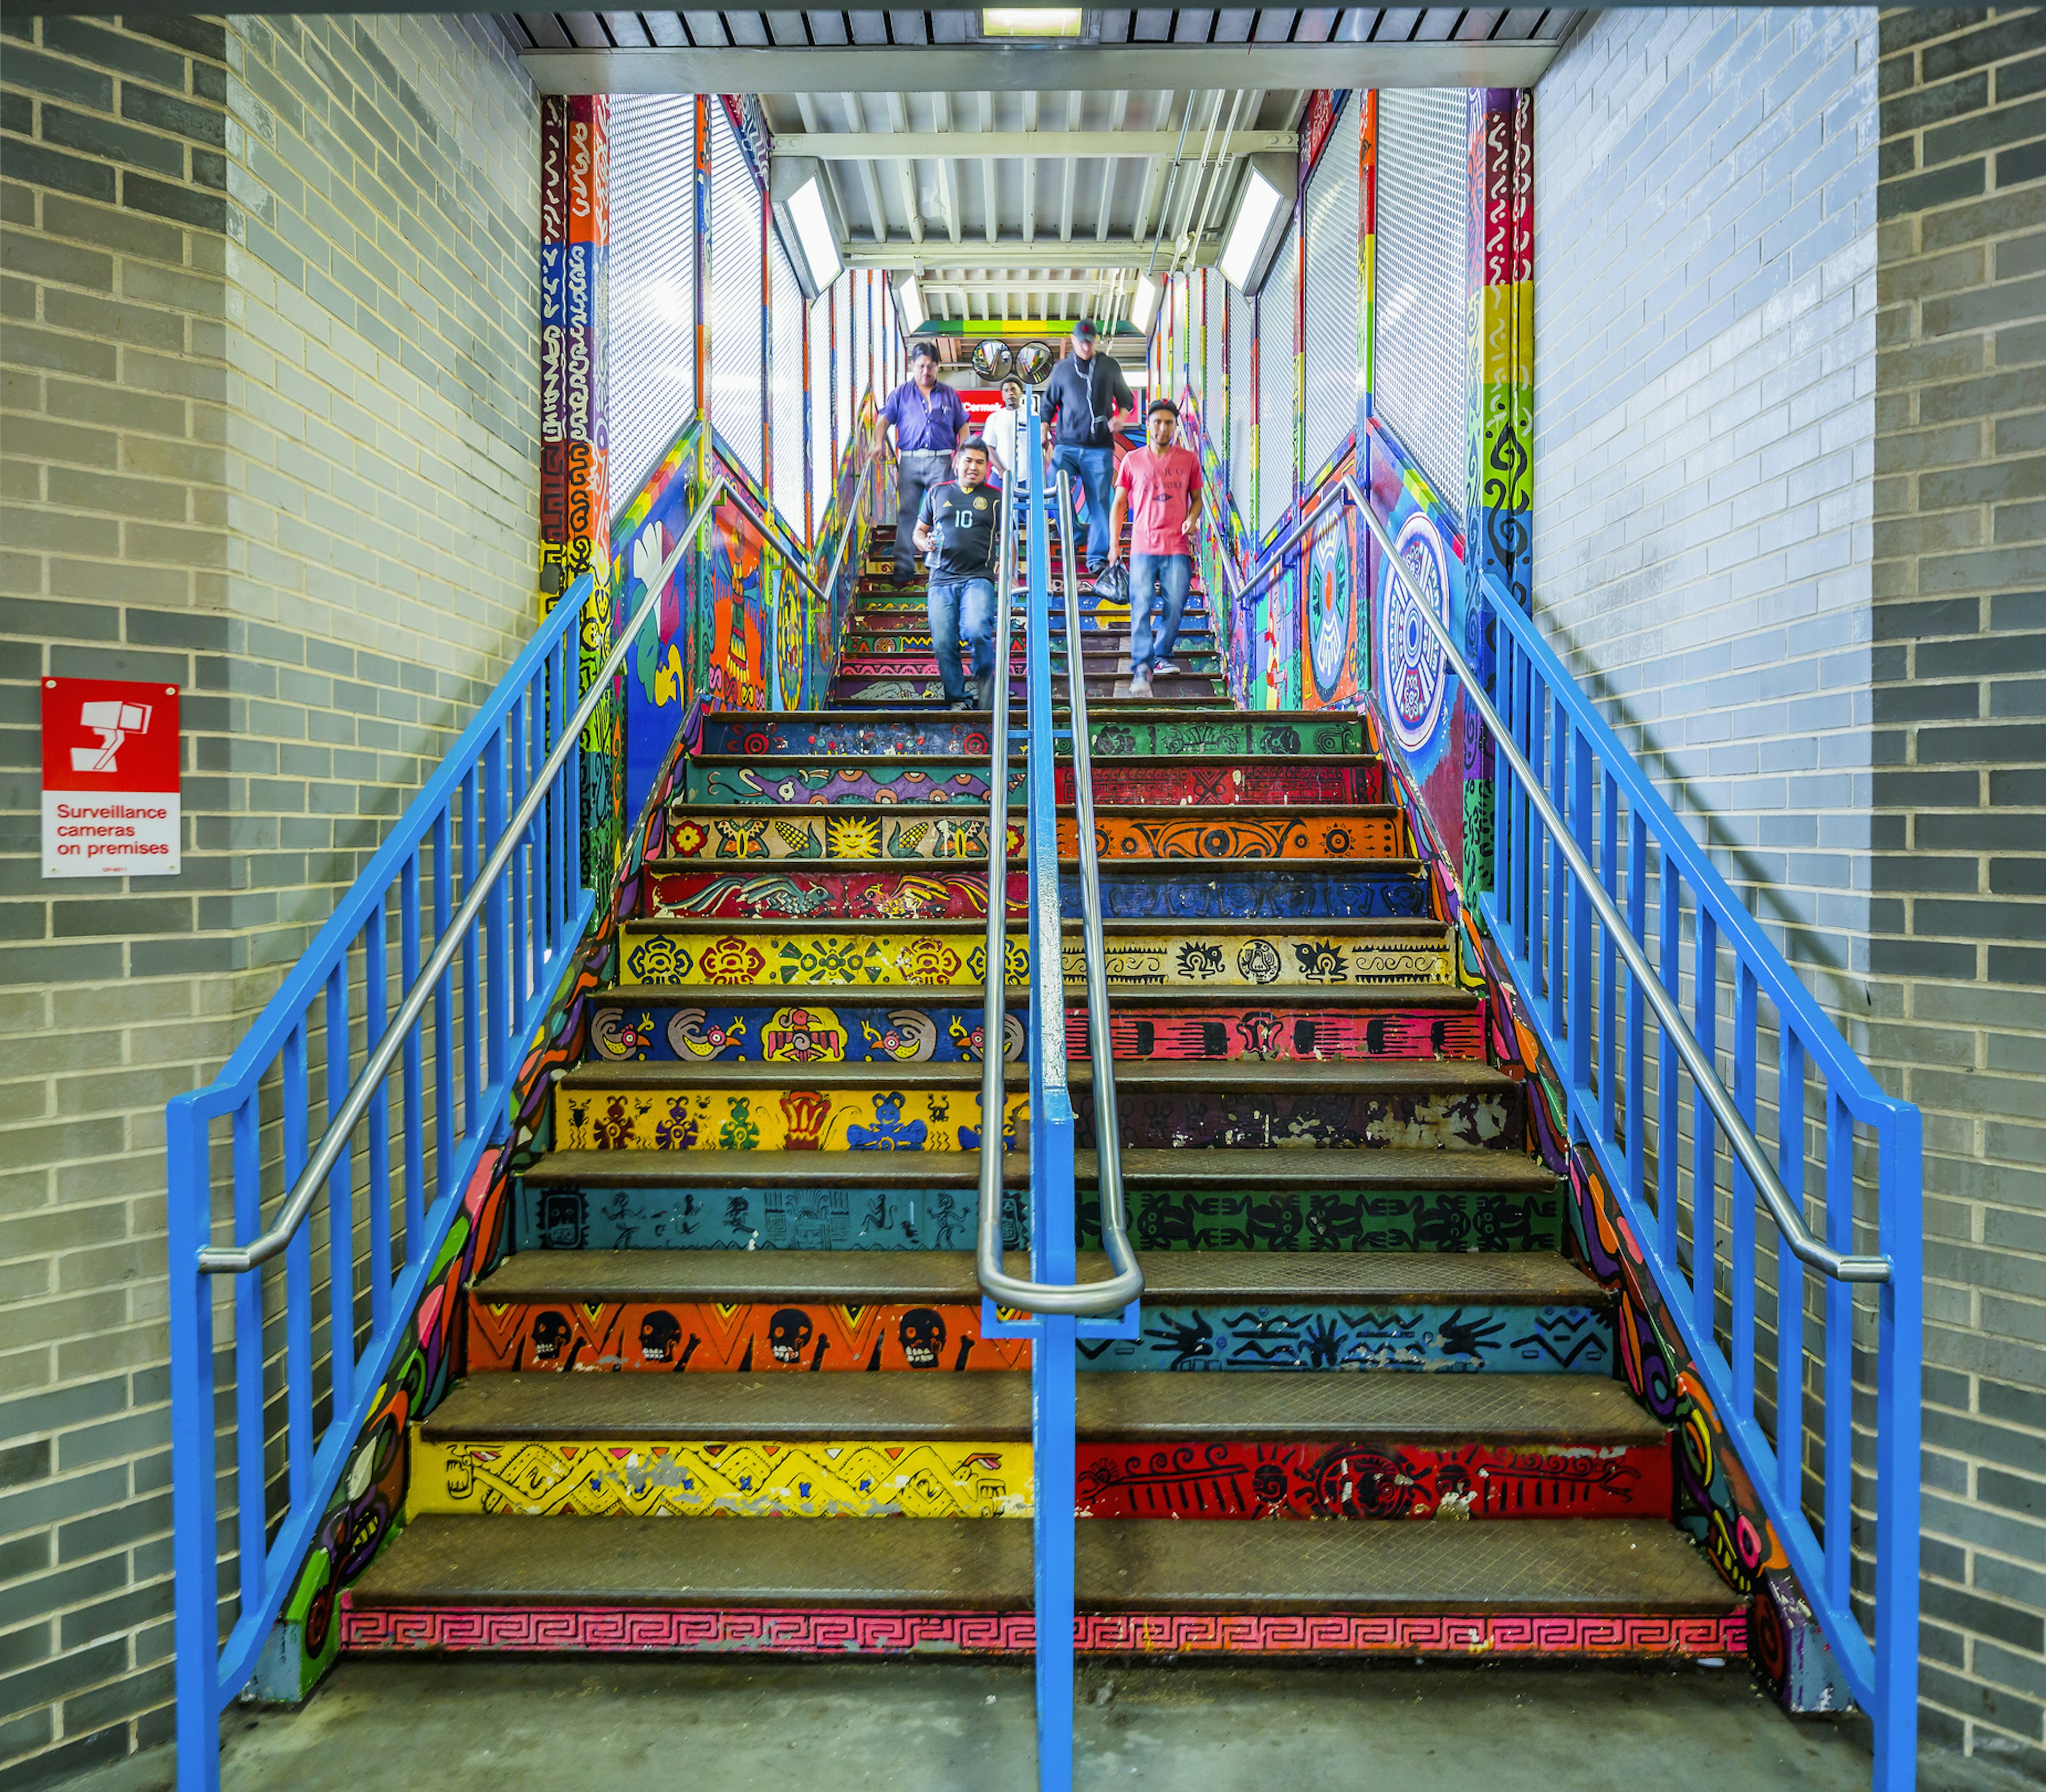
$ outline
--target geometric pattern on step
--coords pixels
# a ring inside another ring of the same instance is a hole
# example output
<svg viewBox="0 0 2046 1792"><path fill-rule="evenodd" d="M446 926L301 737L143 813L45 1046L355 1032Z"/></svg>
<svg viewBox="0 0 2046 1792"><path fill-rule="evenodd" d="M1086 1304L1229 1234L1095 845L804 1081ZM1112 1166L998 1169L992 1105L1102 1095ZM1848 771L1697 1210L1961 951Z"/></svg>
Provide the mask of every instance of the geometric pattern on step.
<svg viewBox="0 0 2046 1792"><path fill-rule="evenodd" d="M737 1092L665 1089L652 1094L561 1086L555 1091L558 1149L581 1151L837 1151L978 1153L982 1138L982 1105L979 1090L847 1091L801 1088ZM1015 1149L1020 1130L1027 1128L1027 1095L1018 1093L1005 1099L1005 1146Z"/></svg>
<svg viewBox="0 0 2046 1792"><path fill-rule="evenodd" d="M967 859L984 867L988 853L986 815L929 813L907 806L898 814L867 809L840 814L705 815L677 812L671 821L668 850L675 855L717 860ZM1388 815L1283 817L1163 815L1097 816L1097 849L1103 859L1257 860L1283 858L1370 859L1397 856L1402 849L1397 821ZM1060 818L1060 856L1071 859L1076 853L1077 828L1070 815ZM1009 825L1010 855L1021 855L1025 839L1022 820L1012 813Z"/></svg>
<svg viewBox="0 0 2046 1792"><path fill-rule="evenodd" d="M989 1518L1028 1516L1031 1508L1031 1450L1028 1445L941 1441L833 1442L639 1441L593 1443L443 1440L419 1438L407 1503L407 1513L494 1513L523 1516L667 1517L754 1516L782 1517L882 1516Z"/></svg>
<svg viewBox="0 0 2046 1792"><path fill-rule="evenodd" d="M965 768L941 760L846 763L827 760L814 763L765 760L738 765L689 761L686 799L689 803L801 806L847 804L984 804L990 786L986 767ZM1241 763L1095 762L1094 799L1100 804L1156 804L1174 806L1301 804L1377 804L1382 799L1380 769L1376 762L1345 764L1270 759ZM1073 801L1071 767L1062 763L1055 778L1059 803ZM1014 767L1008 778L1012 798L1023 790L1024 771Z"/></svg>
<svg viewBox="0 0 2046 1792"><path fill-rule="evenodd" d="M797 1655L1028 1654L1034 1649L1035 1622L1030 1612L571 1605L380 1608L357 1610L343 1594L342 1647L351 1653L417 1651L789 1653ZM1747 1649L1748 1612L1745 1605L1722 1613L1697 1615L1546 1612L1400 1613L1125 1612L1076 1614L1075 1645L1084 1652L1303 1655L1572 1656L1591 1659L1729 1657Z"/></svg>
<svg viewBox="0 0 2046 1792"><path fill-rule="evenodd" d="M823 983L935 988L982 983L985 944L974 933L940 936L894 930L847 931L805 929L750 936L673 926L655 931L630 924L623 930L621 982L640 985L685 983L723 985L774 983L792 987ZM1199 929L1176 934L1109 935L1105 942L1106 978L1112 986L1305 988L1451 983L1450 941L1439 933L1402 937L1397 932L1357 937L1324 933ZM1024 935L1011 933L1007 939L1006 975L1013 984L1028 981L1028 945ZM1062 941L1063 967L1068 988L1081 986L1083 940L1074 933Z"/></svg>
<svg viewBox="0 0 2046 1792"><path fill-rule="evenodd" d="M722 1372L1004 1369L1028 1367L1029 1347L1023 1340L981 1338L979 1304L784 1305L764 1303L732 1305L670 1301L584 1303L533 1300L499 1307L472 1294L468 1302L468 1367L470 1371Z"/></svg>
<svg viewBox="0 0 2046 1792"><path fill-rule="evenodd" d="M964 1249L972 1246L976 1196L970 1188L859 1188L559 1189L522 1184L515 1190L515 1249L612 1250L635 1249ZM1137 1189L1127 1191L1129 1234L1144 1251L1554 1252L1560 1246L1563 1222L1558 1195L1460 1191ZM1077 1194L1079 1248L1101 1248L1098 1193L1083 1188ZM1025 1249L1029 1244L1020 1191L1003 1191L1004 1248Z"/></svg>
<svg viewBox="0 0 2046 1792"><path fill-rule="evenodd" d="M837 921L978 918L986 914L986 871L867 871L863 872L731 871L718 868L647 874L649 919L763 920L812 917ZM1380 918L1424 916L1428 911L1425 889L1417 876L1402 870L1377 870L1365 865L1331 871L1274 866L1210 871L1196 865L1133 873L1110 863L1102 867L1103 913L1111 918ZM1010 913L1021 918L1028 904L1026 875L1017 869L1006 880ZM1079 879L1071 875L1060 880L1061 909L1070 917L1082 913Z"/></svg>
<svg viewBox="0 0 2046 1792"><path fill-rule="evenodd" d="M658 1004L598 1008L591 1027L593 1061L947 1063L981 1061L982 1014L979 1006L947 1006L927 999L912 1008L895 1002L701 1006ZM1111 1010L1110 1033L1118 1061L1316 1061L1369 1059L1482 1060L1484 1055L1483 1010L1386 1007L1363 1010L1218 1005ZM1067 1008L1067 1056L1079 1060L1089 1056L1085 1009ZM1025 1045L1022 1019L1013 1011L1006 1018L1005 1055L1009 1062L1022 1062Z"/></svg>
<svg viewBox="0 0 2046 1792"><path fill-rule="evenodd" d="M1612 1366L1611 1323L1603 1310L1577 1306L1404 1305L1358 1311L1331 1306L1155 1306L1145 1300L1138 1338L1079 1342L1082 1369L1244 1373L1345 1370L1427 1373L1611 1373Z"/></svg>
<svg viewBox="0 0 2046 1792"><path fill-rule="evenodd" d="M1080 1516L1115 1519L1339 1519L1345 1521L1669 1516L1672 1510L1673 1470L1670 1445L1542 1447L1475 1443L1446 1446L1307 1442L1251 1444L1223 1441L1141 1445L1082 1441L1078 1443L1076 1505Z"/></svg>

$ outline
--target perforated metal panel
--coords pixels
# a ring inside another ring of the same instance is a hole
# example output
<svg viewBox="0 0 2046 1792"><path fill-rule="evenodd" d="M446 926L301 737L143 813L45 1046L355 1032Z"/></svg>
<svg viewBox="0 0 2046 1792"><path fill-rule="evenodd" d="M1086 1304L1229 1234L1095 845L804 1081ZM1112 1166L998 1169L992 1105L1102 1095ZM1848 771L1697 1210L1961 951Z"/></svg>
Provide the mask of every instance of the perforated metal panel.
<svg viewBox="0 0 2046 1792"><path fill-rule="evenodd" d="M1380 95L1376 234L1376 329L1374 411L1411 454L1442 501L1461 519L1464 510L1467 425L1468 156L1465 91L1460 89L1388 89Z"/></svg>
<svg viewBox="0 0 2046 1792"><path fill-rule="evenodd" d="M843 272L832 289L832 326L835 330L835 367L832 373L832 400L836 416L838 451L842 458L848 450L854 411L854 377L851 342L852 295L855 277L852 272Z"/></svg>
<svg viewBox="0 0 2046 1792"><path fill-rule="evenodd" d="M1255 391L1252 377L1253 345L1256 337L1256 302L1233 290L1230 295L1230 432L1228 450L1230 492L1243 523L1255 531L1258 504L1257 464L1252 453L1252 429L1256 419Z"/></svg>
<svg viewBox="0 0 2046 1792"><path fill-rule="evenodd" d="M1353 95L1339 115L1306 194L1307 276L1305 314L1305 477L1313 477L1328 463L1353 430L1356 407L1359 211L1357 96Z"/></svg>
<svg viewBox="0 0 2046 1792"><path fill-rule="evenodd" d="M1218 269L1203 269L1201 276L1204 292L1206 353L1205 384L1202 392L1203 421L1208 430L1218 434L1227 421L1223 411L1223 365L1227 336L1227 284Z"/></svg>
<svg viewBox="0 0 2046 1792"><path fill-rule="evenodd" d="M1259 324L1260 368L1260 431L1259 533L1268 535L1292 503L1295 486L1294 450L1295 400L1294 388L1294 346L1296 299L1299 289L1297 250L1298 222L1287 229L1261 294Z"/></svg>
<svg viewBox="0 0 2046 1792"><path fill-rule="evenodd" d="M739 463L758 480L763 470L762 387L765 317L761 301L761 195L721 107L712 108L711 130L712 172L712 413L714 429Z"/></svg>
<svg viewBox="0 0 2046 1792"><path fill-rule="evenodd" d="M631 503L650 468L695 411L693 97L620 95L613 101L611 124L608 411L610 491L614 516Z"/></svg>
<svg viewBox="0 0 2046 1792"><path fill-rule="evenodd" d="M772 287L770 324L774 348L771 385L773 424L771 499L787 528L799 539L804 539L803 499L805 477L802 421L802 355L805 307L793 267L778 235L770 230L769 251Z"/></svg>
<svg viewBox="0 0 2046 1792"><path fill-rule="evenodd" d="M828 292L809 304L807 323L810 338L811 376L809 397L813 442L810 474L814 527L820 528L831 498L835 469L832 450L832 397L828 355Z"/></svg>

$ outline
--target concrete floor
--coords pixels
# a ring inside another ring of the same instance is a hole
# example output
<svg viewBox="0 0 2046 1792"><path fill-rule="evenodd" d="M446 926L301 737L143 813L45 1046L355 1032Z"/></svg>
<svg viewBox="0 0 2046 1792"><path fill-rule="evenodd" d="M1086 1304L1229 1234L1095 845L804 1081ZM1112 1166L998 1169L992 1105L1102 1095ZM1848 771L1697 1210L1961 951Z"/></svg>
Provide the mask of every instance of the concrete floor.
<svg viewBox="0 0 2046 1792"><path fill-rule="evenodd" d="M357 1660L343 1664L302 1710L237 1713L224 1751L223 1792L434 1792L494 1783L685 1786L689 1792L755 1792L763 1784L948 1792L1035 1792L1029 1666L955 1661L805 1663L724 1659ZM1870 1757L1845 1729L1827 1720L1789 1720L1736 1664L1722 1670L1520 1666L1231 1666L1102 1663L1082 1672L1076 1787L1172 1786L1175 1792L1250 1792L1366 1784L1407 1792L1866 1792ZM168 1785L168 1763L156 1755L73 1782L75 1792L149 1792ZM1970 1768L1965 1778L1921 1773L1921 1792L1986 1786Z"/></svg>

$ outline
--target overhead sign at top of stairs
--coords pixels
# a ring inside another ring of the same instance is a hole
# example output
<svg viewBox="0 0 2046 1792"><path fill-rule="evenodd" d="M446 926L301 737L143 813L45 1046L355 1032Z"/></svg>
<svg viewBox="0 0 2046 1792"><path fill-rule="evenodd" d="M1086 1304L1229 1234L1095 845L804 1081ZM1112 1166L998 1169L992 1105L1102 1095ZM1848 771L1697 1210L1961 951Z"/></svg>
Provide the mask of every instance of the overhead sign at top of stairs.
<svg viewBox="0 0 2046 1792"><path fill-rule="evenodd" d="M42 874L45 878L170 875L180 870L180 689L176 685L48 677L42 681Z"/></svg>

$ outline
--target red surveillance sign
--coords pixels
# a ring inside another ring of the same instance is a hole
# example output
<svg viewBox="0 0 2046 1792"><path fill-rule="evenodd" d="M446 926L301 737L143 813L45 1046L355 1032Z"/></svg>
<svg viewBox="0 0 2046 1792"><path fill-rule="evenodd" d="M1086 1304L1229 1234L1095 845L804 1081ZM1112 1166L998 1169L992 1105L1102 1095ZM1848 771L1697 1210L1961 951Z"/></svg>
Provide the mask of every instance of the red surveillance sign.
<svg viewBox="0 0 2046 1792"><path fill-rule="evenodd" d="M44 877L93 877L176 875L180 868L180 810L179 686L133 682L48 678L42 683L42 871Z"/></svg>

